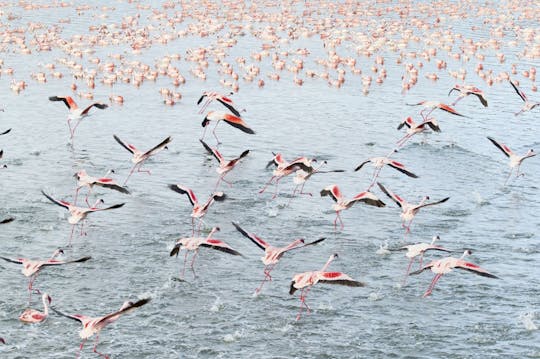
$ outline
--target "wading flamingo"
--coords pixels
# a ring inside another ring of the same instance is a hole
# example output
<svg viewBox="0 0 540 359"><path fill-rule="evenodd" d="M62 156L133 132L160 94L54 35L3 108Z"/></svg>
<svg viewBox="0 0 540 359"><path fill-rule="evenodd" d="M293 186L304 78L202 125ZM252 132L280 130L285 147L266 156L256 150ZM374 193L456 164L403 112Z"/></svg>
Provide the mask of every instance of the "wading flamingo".
<svg viewBox="0 0 540 359"><path fill-rule="evenodd" d="M51 303L51 297L46 293L42 293L42 302L44 307L44 311L42 312L34 309L28 308L19 316L19 320L26 323L39 323L44 321L48 316L49 312L48 307Z"/></svg>
<svg viewBox="0 0 540 359"><path fill-rule="evenodd" d="M224 178L238 163L242 159L248 155L250 151L246 150L237 157L233 159L229 160L224 159L224 158L218 150L209 146L201 139L200 141L208 152L214 156L219 163L219 167L216 170L220 176L216 184L215 189L216 190L220 183L222 181L226 183L232 188L232 184L224 179Z"/></svg>
<svg viewBox="0 0 540 359"><path fill-rule="evenodd" d="M220 121L224 121L232 126L237 128L246 133L251 134L256 134L240 117L224 112L220 111L210 111L203 120L202 125L204 128L203 136L200 139L204 139L205 134L207 127L210 123L210 122L215 121L216 123L212 132L218 144L221 143L216 135L215 130Z"/></svg>
<svg viewBox="0 0 540 359"><path fill-rule="evenodd" d="M99 109L104 109L108 107L108 104L100 103L96 102L89 105L85 108L79 108L77 104L72 97L68 96L53 96L49 97L49 101L63 101L69 110L68 118L67 122L69 127L71 139L73 139L77 127L83 118L88 116L91 108L95 107ZM77 122L74 127L71 127L71 120L76 120Z"/></svg>
<svg viewBox="0 0 540 359"><path fill-rule="evenodd" d="M510 160L509 165L511 170L505 182L505 185L511 176L515 167L516 169L516 178L520 176L524 176L524 174L519 172L521 164L525 159L536 156L536 154L533 149L528 150L526 154L522 156L519 156L512 152L505 144L501 143L490 137L487 137L490 141L506 155Z"/></svg>

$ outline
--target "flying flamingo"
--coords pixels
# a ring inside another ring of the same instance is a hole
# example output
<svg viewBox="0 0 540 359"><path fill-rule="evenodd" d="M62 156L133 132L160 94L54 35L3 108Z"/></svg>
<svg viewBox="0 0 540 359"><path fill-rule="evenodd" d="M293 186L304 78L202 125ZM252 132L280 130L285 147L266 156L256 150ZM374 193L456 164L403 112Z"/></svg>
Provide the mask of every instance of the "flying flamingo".
<svg viewBox="0 0 540 359"><path fill-rule="evenodd" d="M289 293L290 295L294 294L296 290L301 289L300 299L301 303L299 312L297 315L296 320L300 319L303 308L306 307L309 315L310 309L305 300L309 291L315 283L338 284L353 287L361 287L365 286L365 283L354 280L347 275L341 272L328 272L326 271L331 262L339 257L337 254L332 254L324 266L319 270L306 272L294 275L290 287Z"/></svg>
<svg viewBox="0 0 540 359"><path fill-rule="evenodd" d="M95 212L102 211L119 208L125 205L125 203L116 204L105 208L99 208L95 206L99 203L103 203L103 200L98 200L94 206L87 208L75 206L75 205L65 201L57 200L53 198L47 194L42 190L42 194L48 199L55 204L64 208L68 210L70 214L68 221L72 226L72 229L68 245L69 247L71 244L74 230L76 225L87 218L88 214ZM81 225L81 235L83 232L83 225Z"/></svg>
<svg viewBox="0 0 540 359"><path fill-rule="evenodd" d="M397 129L400 130L403 126L407 127L406 135L397 141L396 144L400 147L411 137L416 134L423 132L429 127L435 132L440 132L440 128L437 122L434 118L429 118L420 123L415 123L411 117L407 117L405 120L398 125Z"/></svg>
<svg viewBox="0 0 540 359"><path fill-rule="evenodd" d="M42 300L44 308L44 313L37 310L29 308L24 311L19 317L19 320L26 323L39 323L44 321L48 316L49 312L48 307L51 303L51 297L46 293L42 293Z"/></svg>
<svg viewBox="0 0 540 359"><path fill-rule="evenodd" d="M476 96L484 107L488 107L488 103L486 99L483 91L474 86L470 85L461 85L457 84L449 91L448 96L454 91L459 92L459 96L456 99L450 106L455 106L460 100L467 96L472 95Z"/></svg>
<svg viewBox="0 0 540 359"><path fill-rule="evenodd" d="M473 263L463 260L464 257L472 254L471 250L466 250L460 258L448 257L433 261L415 272L411 272L410 275L415 275L420 273L429 268L435 275L430 285L422 297L426 297L430 295L436 283L442 275L451 272L454 268L467 270L476 274L486 277L499 279L498 277L492 274Z"/></svg>
<svg viewBox="0 0 540 359"><path fill-rule="evenodd" d="M516 178L520 176L524 176L524 174L519 171L522 162L527 158L536 156L536 154L532 148L523 156L519 156L514 153L505 144L498 142L494 139L490 137L487 137L490 141L504 153L510 160L509 165L511 170L505 182L505 185L512 174L514 168L516 168Z"/></svg>
<svg viewBox="0 0 540 359"><path fill-rule="evenodd" d="M524 112L530 111L531 110L538 106L540 106L540 102L530 102L524 92L519 89L513 81L509 79L509 81L512 86L517 93L524 102L524 104L521 110L514 114L516 116Z"/></svg>
<svg viewBox="0 0 540 359"><path fill-rule="evenodd" d="M316 159L310 159L306 157L300 157L290 162L287 162L280 153L274 155L274 158L268 163L266 167L268 167L272 165L276 166L270 179L259 192L259 194L263 193L270 184L274 182L275 184L275 191L272 198L275 198L278 194L278 189L279 181L284 177L296 172L298 170L303 170L304 172L311 173L315 170L314 169L311 162L316 162Z"/></svg>
<svg viewBox="0 0 540 359"><path fill-rule="evenodd" d="M439 109L445 111L456 116L467 117L457 112L455 109L448 105L435 101L422 101L417 103L412 104L408 104L406 105L413 106L422 106L423 108L420 112L420 114L424 120L427 120L429 116L435 109ZM423 113L428 110L430 111L426 114Z"/></svg>
<svg viewBox="0 0 540 359"><path fill-rule="evenodd" d="M410 259L403 282L405 286L410 270L415 258L419 256L420 269L422 267L423 257L426 252L432 250L443 251L448 252L452 252L452 251L440 246L435 245L436 241L440 240L440 236L433 236L431 243L421 243L405 245L401 247L394 249L388 249L391 251L398 251L407 250L406 257Z"/></svg>
<svg viewBox="0 0 540 359"><path fill-rule="evenodd" d="M195 276L194 265L195 259L198 253L199 247L205 247L210 248L234 255L242 256L241 254L232 248L222 241L217 239L212 238L212 236L215 232L221 229L218 227L214 227L210 232L206 238L198 237L182 238L176 241L175 245L171 251L170 256L178 255L182 248L185 248L186 250L184 258L184 264L182 272L182 279L184 276L186 266L187 258L189 251L194 251L191 262L191 268Z"/></svg>
<svg viewBox="0 0 540 359"><path fill-rule="evenodd" d="M383 207L386 205L371 192L367 191L362 192L356 195L350 200L345 199L338 186L334 184L326 187L320 192L321 196L330 196L336 202L331 208L336 211L336 217L334 221L334 231L337 227L337 221L339 220L341 225L340 229L344 229L344 225L340 215L340 212L345 209L352 207L355 203L359 202L363 202L368 205L379 207Z"/></svg>
<svg viewBox="0 0 540 359"><path fill-rule="evenodd" d="M68 96L52 96L48 98L51 101L62 101L65 103L69 110L68 118L67 122L69 127L71 137L69 138L73 139L76 129L79 124L83 118L88 116L91 108L95 107L99 109L104 109L109 106L106 104L96 102L89 105L83 109L79 108L77 104L72 97ZM77 120L77 122L73 128L71 126L71 120Z"/></svg>
<svg viewBox="0 0 540 359"><path fill-rule="evenodd" d="M76 204L77 200L78 193L82 187L88 187L88 192L86 196L85 200L88 206L90 206L88 198L94 186L98 186L115 190L125 194L131 193L125 188L121 186L115 181L111 178L105 177L110 173L114 173L114 170L109 170L104 176L100 178L89 176L85 170L79 170L74 176L77 180L77 184L76 193L74 199L74 204Z"/></svg>
<svg viewBox="0 0 540 359"><path fill-rule="evenodd" d="M57 256L64 253L62 249L57 249L49 259L45 260L35 260L24 258L19 258L13 259L5 257L0 256L0 258L6 261L18 264L22 264L22 274L27 277L30 277L28 287L31 300L31 296L33 288L33 284L36 278L43 267L60 265L74 263L84 262L92 258L89 256L82 257L74 260L62 261L56 259Z"/></svg>
<svg viewBox="0 0 540 359"><path fill-rule="evenodd" d="M200 227L202 222L202 218L206 213L211 204L215 201L221 201L225 200L226 196L223 192L214 192L204 204L200 204L197 199L193 191L189 188L185 186L178 184L170 184L168 187L172 190L178 193L182 194L186 194L190 202L193 207L191 215L192 219L192 235L196 234L195 233L195 226L194 221L196 218L199 219L198 229L197 233L200 233Z"/></svg>
<svg viewBox="0 0 540 359"><path fill-rule="evenodd" d="M414 178L418 178L418 176L407 169L402 163L392 160L387 156L385 157L375 157L368 159L357 166L354 170L355 172L360 170L366 163L371 163L375 169L370 187L371 188L378 177L382 168L386 165L399 171L410 177ZM395 149L393 152L397 152Z"/></svg>
<svg viewBox="0 0 540 359"><path fill-rule="evenodd" d="M149 150L145 152L140 151L134 146L121 140L118 136L114 135L113 136L116 141L133 155L131 160L134 164L129 174L123 184L124 187L128 180L133 173L136 168L138 172L144 172L150 174L152 173L148 170L141 170L142 164L150 157L156 154L162 150L168 148L167 145L173 140L170 136L165 139L160 143Z"/></svg>
<svg viewBox="0 0 540 359"><path fill-rule="evenodd" d="M402 219L402 227L406 229L406 233L410 233L410 226L415 216L421 208L442 203L446 202L450 198L448 197L441 200L435 202L427 203L425 202L430 199L428 196L423 197L419 204L413 204L409 203L400 197L384 187L381 183L377 182L380 189L401 208L402 211L400 215ZM408 221L407 226L405 223Z"/></svg>
<svg viewBox="0 0 540 359"><path fill-rule="evenodd" d="M233 102L228 96L235 94L231 92L227 95L223 95L216 92L203 92L203 93L197 102L197 105L200 105L204 98L206 97L206 101L203 104L199 112L201 115L213 100L217 100L219 102L228 109L236 116L240 117L241 116L240 112L233 107Z"/></svg>
<svg viewBox="0 0 540 359"><path fill-rule="evenodd" d="M259 294L263 286L266 281L273 281L270 273L275 267L284 254L294 249L302 248L307 246L316 244L326 239L324 237L309 243L305 244L304 239L297 239L286 246L282 247L274 247L256 235L245 231L239 225L234 222L232 222L236 229L244 236L249 239L265 252L265 256L260 258L265 266L264 271L265 277L255 292L255 294Z"/></svg>
<svg viewBox="0 0 540 359"><path fill-rule="evenodd" d="M79 314L69 315L61 312L52 307L51 308L54 312L60 315L80 322L83 326L83 328L79 334L82 339L77 356L78 359L87 339L96 334L96 338L93 350L93 352L100 356L108 359L109 356L101 353L96 350L98 344L100 331L106 326L118 320L121 315L128 313L135 309L144 305L150 301L150 297L136 301L135 303L126 300L119 310L101 317L91 317Z"/></svg>
<svg viewBox="0 0 540 359"><path fill-rule="evenodd" d="M211 121L215 121L216 123L212 132L218 144L221 143L216 135L215 130L220 121L224 121L232 126L237 128L246 133L251 134L256 134L240 117L224 112L220 111L210 111L203 120L202 125L204 128L203 136L200 139L204 139L205 134L207 127Z"/></svg>
<svg viewBox="0 0 540 359"><path fill-rule="evenodd" d="M201 139L200 141L208 152L214 156L219 163L219 168L216 170L220 176L216 184L215 189L217 189L221 181L225 182L232 188L232 184L224 179L225 175L227 175L238 163L242 159L248 155L250 151L246 150L237 157L233 159L229 160L224 159L224 158L218 150L209 146Z"/></svg>

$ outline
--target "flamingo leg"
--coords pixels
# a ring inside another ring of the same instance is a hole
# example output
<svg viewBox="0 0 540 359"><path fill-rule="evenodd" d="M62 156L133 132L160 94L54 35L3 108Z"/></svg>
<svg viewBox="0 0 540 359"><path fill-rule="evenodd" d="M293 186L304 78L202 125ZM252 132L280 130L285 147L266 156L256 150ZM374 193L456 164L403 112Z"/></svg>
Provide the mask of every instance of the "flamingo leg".
<svg viewBox="0 0 540 359"><path fill-rule="evenodd" d="M255 294L257 294L258 295L262 289L262 288L266 281L272 281L272 278L270 274L274 267L274 265L266 265L264 271L265 276L258 288L256 289Z"/></svg>
<svg viewBox="0 0 540 359"><path fill-rule="evenodd" d="M507 177L504 183L504 185L506 185L512 174L513 173L513 169L511 169L510 172Z"/></svg>
<svg viewBox="0 0 540 359"><path fill-rule="evenodd" d="M31 301L33 290L33 284L36 279L37 275L37 272L30 277L30 278L28 286L29 296L29 307L31 303Z"/></svg>
<svg viewBox="0 0 540 359"><path fill-rule="evenodd" d="M196 249L191 261L190 267L192 271L195 278L197 278L197 277L194 267L195 260L198 254L198 249Z"/></svg>
<svg viewBox="0 0 540 359"><path fill-rule="evenodd" d="M402 147L407 141L407 140L411 138L413 134L406 134L406 135L396 142L396 144L399 146L397 147Z"/></svg>
<svg viewBox="0 0 540 359"><path fill-rule="evenodd" d="M105 354L101 353L97 351L97 347L99 340L99 332L96 336L95 345L94 343L93 352L97 354L99 355L97 356L104 357L105 359L109 359L109 356Z"/></svg>
<svg viewBox="0 0 540 359"><path fill-rule="evenodd" d="M340 230L343 230L344 226L344 224L340 215L340 211L336 211L336 217L334 221L334 231L337 231L337 223L338 219L340 223Z"/></svg>
<svg viewBox="0 0 540 359"><path fill-rule="evenodd" d="M435 285L442 275L441 273L437 274L436 274L427 290L424 294L423 297L425 297L429 296L432 292L433 289Z"/></svg>
<svg viewBox="0 0 540 359"><path fill-rule="evenodd" d="M86 343L87 339L86 337L85 339L83 339L79 347L79 350L76 357L77 359L81 356L80 355L85 343Z"/></svg>
<svg viewBox="0 0 540 359"><path fill-rule="evenodd" d="M89 197L92 192L92 187L89 187L88 191L85 198L85 201L88 207L91 207L88 201Z"/></svg>
<svg viewBox="0 0 540 359"><path fill-rule="evenodd" d="M312 196L312 193L308 192L303 192L304 187L305 183L305 181L301 186L299 193L300 194Z"/></svg>
<svg viewBox="0 0 540 359"><path fill-rule="evenodd" d="M67 123L69 128L70 134L70 139L74 138L73 137L73 133L71 125L71 120L68 116Z"/></svg>
<svg viewBox="0 0 540 359"><path fill-rule="evenodd" d="M146 174L151 175L151 171L149 170L145 170L141 169L142 165L145 162L140 162L138 165L137 169L137 173L148 173Z"/></svg>
<svg viewBox="0 0 540 359"><path fill-rule="evenodd" d="M126 178L123 184L124 187L127 183L129 179L133 173L135 169L138 165L139 164L135 164L132 168L130 172Z"/></svg>
<svg viewBox="0 0 540 359"><path fill-rule="evenodd" d="M275 199L277 196L279 192L279 181L280 181L282 177L280 177L276 179L275 184L275 191L272 197L272 199Z"/></svg>
<svg viewBox="0 0 540 359"><path fill-rule="evenodd" d="M83 187L77 187L76 190L74 197L73 203L76 205L77 204L78 194L80 190Z"/></svg>
<svg viewBox="0 0 540 359"><path fill-rule="evenodd" d="M276 177L277 176L272 176L271 178L265 185L260 191L259 189L259 194L263 193L266 189L272 182Z"/></svg>
<svg viewBox="0 0 540 359"><path fill-rule="evenodd" d="M221 143L215 132L216 129L218 124L219 124L219 121L217 121L212 132L217 142L217 145L221 144Z"/></svg>
<svg viewBox="0 0 540 359"><path fill-rule="evenodd" d="M195 218L193 217L191 218L192 228L192 238L195 234L195 226L194 222Z"/></svg>
<svg viewBox="0 0 540 359"><path fill-rule="evenodd" d="M407 282L408 274L409 276L410 269L414 260L414 258L411 258L408 265L404 279L402 283L402 286L405 286Z"/></svg>
<svg viewBox="0 0 540 359"><path fill-rule="evenodd" d="M185 276L185 270L187 261L188 251L186 250L184 257L184 262L182 272L181 274L181 278L184 278Z"/></svg>
<svg viewBox="0 0 540 359"><path fill-rule="evenodd" d="M80 118L72 129L71 135L71 139L73 140L76 128L77 128L81 121Z"/></svg>
<svg viewBox="0 0 540 359"><path fill-rule="evenodd" d="M423 262L423 257L424 253L422 252L420 256L419 263L420 263L419 267L421 270Z"/></svg>
<svg viewBox="0 0 540 359"><path fill-rule="evenodd" d="M306 308L306 311L309 315L310 311L310 308L305 301L306 298L309 291L311 287L306 287L308 288L304 288L301 290L300 299L301 303L300 307L299 312L297 315L296 320L298 321L301 317L302 312L304 307Z"/></svg>

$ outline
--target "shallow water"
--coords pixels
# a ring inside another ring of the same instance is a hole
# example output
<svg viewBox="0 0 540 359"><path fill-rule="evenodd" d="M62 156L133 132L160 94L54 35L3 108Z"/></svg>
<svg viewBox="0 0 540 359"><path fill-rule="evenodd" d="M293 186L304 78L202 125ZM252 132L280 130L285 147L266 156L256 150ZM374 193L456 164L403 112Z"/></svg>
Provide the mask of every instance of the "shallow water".
<svg viewBox="0 0 540 359"><path fill-rule="evenodd" d="M12 127L12 132L0 138L7 169L0 170L1 200L0 218L14 216L16 221L2 226L0 256L46 258L58 247L66 244L71 230L64 211L41 196L40 189L60 199L71 200L75 186L73 174L83 168L96 177L114 167L121 182L130 170L130 154L113 141L113 133L144 151L172 135L170 147L145 163L152 174L135 173L129 181L130 196L97 188L92 198L104 198L106 205L125 202L122 209L89 215L87 236L77 237L64 258L92 255L90 262L42 270L35 286L51 295L55 307L64 312L100 316L119 308L125 300L151 296L153 301L101 331L99 350L116 358L223 358L256 356L262 358L407 357L427 358L440 357L540 357L538 300L540 293L538 228L540 161L532 157L521 166L526 175L503 185L509 170L506 157L485 138L492 135L519 153L539 146L539 110L514 117L522 103L506 81L489 87L473 72L476 60L458 63L441 50L438 57L448 60L448 69L468 68L467 81L485 90L490 106L483 109L475 98L464 98L456 107L467 119L435 111L442 133L416 136L394 156L420 177L408 178L390 168L384 168L378 181L413 203L428 194L434 201L449 196L447 203L423 209L412 224L412 233L405 236L400 224L399 209L375 187L373 191L388 205L382 209L358 204L342 213L345 229L334 233L332 200L318 196L321 189L335 182L348 198L365 189L370 183L372 166L353 173L355 167L369 157L386 155L403 134L395 128L408 115L418 120L418 108L405 105L425 99L451 102L448 91L456 82L445 70L438 71L439 81L428 81L422 74L437 71L433 62L425 62L418 85L406 94L401 94L402 65L397 64L395 52L384 52L388 77L382 85L372 84L368 95L363 95L360 76L349 73L342 88L331 88L321 78L305 78L304 86L295 86L292 74L283 71L281 81L271 81L265 75L273 71L268 57L259 64L266 86L240 80L240 91L233 96L237 108L246 108L245 120L257 133L251 137L221 122L217 129L224 157L233 157L250 148L250 154L228 177L234 187L221 186L228 200L213 205L204 219L206 232L214 225L222 228L216 236L243 254L240 258L202 248L195 263L197 279L186 269L186 282L176 281L184 259L168 257L176 238L191 236L190 203L166 186L176 182L192 188L201 201L215 189L216 163L198 142L202 132L196 101L204 90L230 91L221 87L215 64L210 63L206 81L196 79L188 72L194 65L183 60L174 63L188 80L179 90L184 97L175 107L164 106L159 88L171 87L169 79L159 76L155 83L147 80L139 89L123 83L110 88L96 81L95 100L106 101L111 92L124 95L125 103L101 111L96 109L79 125L74 144L70 146L64 104L48 101L48 96L70 94L68 70L58 65L67 76L40 85L29 77L60 57L70 57L57 50L21 56L10 47L2 52L3 68L14 67L13 78L26 80L30 86L18 95L9 91L12 76L0 76L1 130ZM17 318L27 305L27 281L16 264L1 262L0 335L8 344L0 347L1 358L73 358L78 350L80 324L53 314L40 325L23 325ZM382 244L394 248L405 243L430 241L433 235L441 235L441 245L461 252L464 247L474 250L470 260L502 278L495 280L457 271L442 277L430 298L421 298L432 277L428 272L409 278L407 286L400 286L408 260L402 253L376 254ZM275 151L290 159L303 155L329 161L326 169L343 169L347 172L314 175L304 188L314 195L290 199L293 178L282 179L280 196L271 201L273 187L260 196L257 192L272 175L265 167ZM313 313L295 322L299 298L287 294L293 274L320 268L333 252L341 256L330 266L368 284L365 288L317 285L307 297ZM51 25L63 18L72 18L61 36L85 33L101 10L94 5L77 17L74 8L30 10L6 4L1 21L16 27L31 21ZM279 247L301 236L309 241L326 236L324 243L284 256L258 298L252 295L263 276L262 252L233 228L231 220ZM190 35L133 55L126 44L96 49L95 57L116 54L151 64L165 53L185 53L187 49L214 43L217 34L202 39ZM485 63L496 72L509 71L513 62L520 71L540 63L517 56L523 47L522 39L508 36L501 40L507 61L499 64L492 50L487 49ZM117 2L98 23L119 23L123 16L141 13L140 24L155 24L154 36L164 25L150 17L151 10L136 9L134 4ZM476 20L445 17L440 25L482 42L489 36L489 27ZM304 68L322 69L314 61L327 56L317 35L281 44L280 50L311 49ZM262 43L248 32L228 52L227 61L237 67L235 59L259 51ZM375 59L355 55L356 42L345 40L338 50L342 56L356 56L365 75ZM533 100L539 98L523 78L523 88ZM83 357L93 357L90 341L83 352ZM188 19L177 27L178 31L196 20ZM531 21L520 19L517 24L531 27ZM7 23L8 13L21 16ZM216 144L208 130L206 142ZM369 29L375 28L375 18L369 20ZM92 68L85 57L77 60ZM34 295L33 307L42 307ZM481 28L472 32L472 23Z"/></svg>

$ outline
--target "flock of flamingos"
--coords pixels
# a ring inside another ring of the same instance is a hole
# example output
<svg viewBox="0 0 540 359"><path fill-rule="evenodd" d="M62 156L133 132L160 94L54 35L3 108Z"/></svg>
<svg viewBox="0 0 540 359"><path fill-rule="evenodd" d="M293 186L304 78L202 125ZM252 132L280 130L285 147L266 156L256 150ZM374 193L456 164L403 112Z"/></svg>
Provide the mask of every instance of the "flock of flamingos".
<svg viewBox="0 0 540 359"><path fill-rule="evenodd" d="M97 351L99 336L102 329L122 316L150 302L150 297L124 302L118 310L99 317L66 313L53 306L51 295L40 291L34 284L39 273L46 268L85 262L92 259L88 256L65 260L57 259L76 244L75 235L83 236L88 215L97 212L121 209L125 203L104 206L102 199L92 200L94 187L117 191L128 196L127 182L134 175L151 172L143 167L148 159L166 149L173 139L169 136L151 148L141 150L116 134L112 134L115 141L131 155L132 168L122 183L114 179L111 171L102 176L93 176L83 169L74 174L77 184L71 200L55 198L46 192L41 192L50 202L67 210L71 233L65 247L56 249L49 258L40 259L0 257L7 262L6 269L22 268L22 274L28 278L28 308L18 317L24 323L40 323L47 319L50 309L59 315L80 323L83 327L79 334L82 340L77 355L79 357L88 338L95 336L94 353L106 358L110 356ZM169 189L187 198L191 206L192 227L190 236L177 240L170 252L170 256L177 256L184 250L183 266L179 280L183 282L188 262L195 277L195 261L201 247L219 251L236 256L242 255L230 245L214 236L221 228L213 226L207 235L203 235L204 217L215 202L226 201L228 195L220 188L234 185L225 177L251 153L247 149L235 157L226 157L219 150L220 140L217 132L227 130L217 125L225 123L249 135L256 135L256 131L243 119L243 111L236 108L230 93L210 91L203 93L197 103L202 120L203 132L199 142L216 161L217 177L213 193L203 201L198 199L193 190L181 183L169 184ZM467 117L456 109L459 102L467 98L484 107L488 107L488 100L482 90L473 85L456 85L449 90L449 95L458 94L451 104L428 100L410 104L421 108L416 120L409 116L398 124L397 130L406 129L406 133L396 141L395 148L388 154L367 159L356 165L355 171L364 170L370 164L373 168L371 183L365 190L351 197L346 197L335 183L320 189L320 197L330 197L333 201L332 209L336 212L332 227L337 232L345 227L340 213L358 203L375 207L384 207L387 198L400 208L403 232L409 233L413 221L421 209L444 204L450 197L432 200L428 195L416 203L410 202L377 180L381 171L389 167L411 178L419 177L402 163L391 159L416 134L441 131L439 124L431 115L434 111L443 111L451 115ZM457 251L436 244L440 238L436 235L430 243L416 243L389 249L393 251L404 251L409 261L405 272L404 285L409 275L430 271L435 274L423 297L431 295L439 278L455 269L459 269L490 278L499 278L494 274L464 258L472 253L469 249L461 251L461 257L446 256L424 263L424 254L429 251L452 253ZM339 169L326 169L327 162L302 156L289 160L280 153L275 153L266 166L274 171L266 184L261 184L260 195L264 194L270 186L274 186L273 199L280 195L279 184L284 178L291 178L295 186L290 198L311 193L304 192L304 185L313 175L344 171ZM300 305L296 320L300 320L303 312L311 312L305 298L316 283L361 287L366 285L343 272L329 270L331 263L339 256L333 253L320 269L292 275L289 292L292 296L299 290ZM262 251L263 277L254 294L259 294L266 282L272 281L271 272L287 253L316 245L324 241L324 237L308 242L303 239L297 239L283 246L274 246L239 223L233 222L234 228ZM77 128L91 112L108 109L108 104L96 101L81 108L71 96L58 95L49 97L50 101L65 105L68 109L67 122L71 142L75 141ZM524 154L516 154L505 143L505 139L486 138L508 158L510 170L505 185L514 176L522 176L521 167L523 161L536 155L532 148ZM540 102L531 101L520 87L518 82L509 77L504 79L517 95L515 115L521 115L540 106ZM419 69L408 67L403 80L403 90L407 91L416 84ZM140 51L148 45L149 36L136 33L132 42L132 51ZM182 96L165 89L163 93L165 104L173 105ZM339 38L331 39L322 29L313 29L330 46L339 46ZM44 311L32 309L32 297L36 294L41 296ZM199 49L187 54L195 60L206 61L206 52ZM338 71L337 79L326 78L331 86L339 87L345 81L342 73ZM192 67L193 76L205 79L204 66ZM257 78L258 69L252 66L245 76L247 82ZM230 65L222 62L219 70L235 79ZM285 62L276 53L274 69L285 68ZM120 81L122 76L112 75L104 77L105 84ZM17 93L24 90L25 85L14 81L11 89ZM222 85L236 92L238 88L235 82L222 81ZM127 17L125 27L135 27L138 19L134 17ZM304 67L300 60L289 70L296 74ZM186 80L178 73L168 74L178 84ZM254 58L265 56L273 46L267 44L262 53L255 53ZM368 92L372 78L363 78L364 92ZM110 101L120 103L124 101L121 96L111 94ZM353 73L356 63L348 64L346 59L337 59L336 63L347 63ZM0 224L7 225L17 219L11 217L0 220ZM206 139L209 126L216 145ZM276 37L275 31L268 30L260 36ZM307 76L325 78L324 74L306 72ZM384 81L385 74L377 68L378 80ZM416 258L419 262L418 270L411 270ZM295 75L294 80L297 85L302 85L302 80ZM55 38L57 30L51 30L48 36ZM0 136L9 134L11 129L0 131ZM377 58L375 63L382 66L385 60ZM338 57L336 53L330 50L330 59ZM47 39L41 39L41 46L47 46ZM273 74L272 80L279 80L279 75ZM259 79L258 86L264 86L264 81ZM445 63L437 63L438 68L444 67ZM9 339L0 338L2 344ZM333 66L330 60L325 66ZM83 94L79 97L93 98ZM0 160L5 152L0 151ZM213 105L215 109L207 111Z"/></svg>

